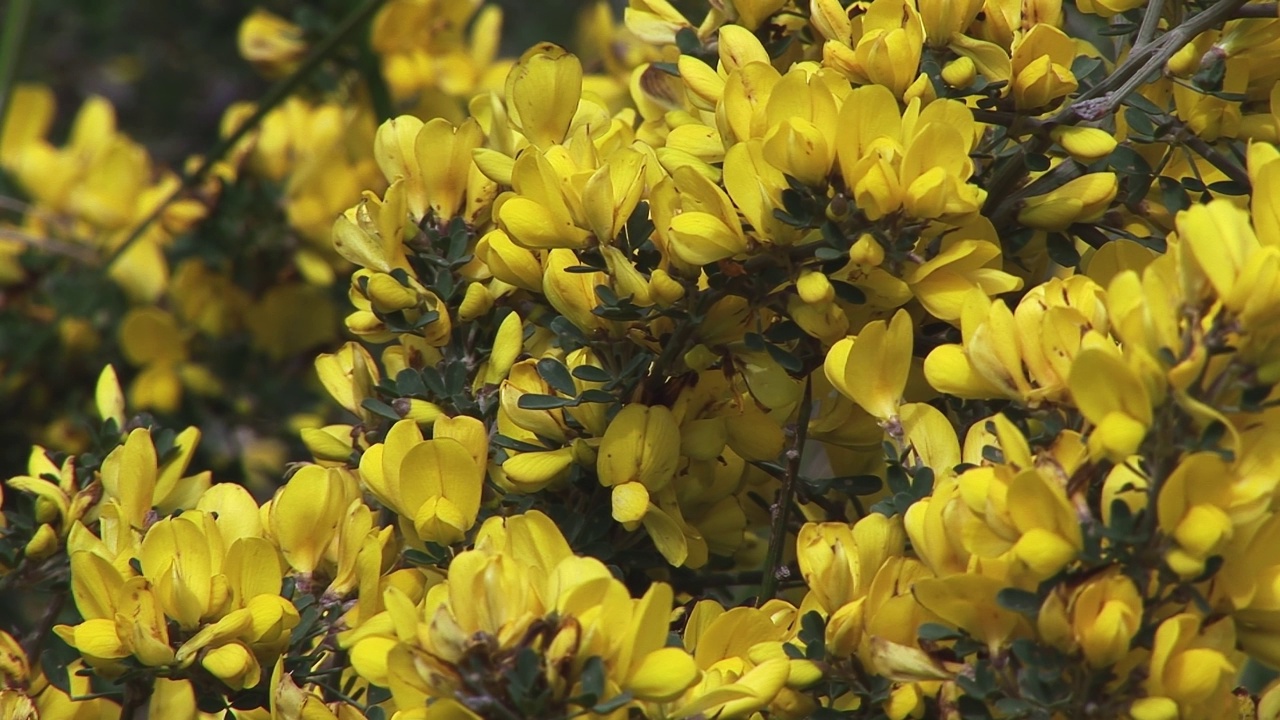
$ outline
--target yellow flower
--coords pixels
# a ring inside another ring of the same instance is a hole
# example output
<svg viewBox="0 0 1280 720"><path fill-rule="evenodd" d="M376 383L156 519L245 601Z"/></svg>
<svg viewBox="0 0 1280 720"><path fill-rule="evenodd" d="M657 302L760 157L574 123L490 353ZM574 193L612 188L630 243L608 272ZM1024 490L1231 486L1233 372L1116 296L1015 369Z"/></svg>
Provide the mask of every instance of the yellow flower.
<svg viewBox="0 0 1280 720"><path fill-rule="evenodd" d="M425 441L417 422L401 419L388 432L384 442L370 447L361 458L360 475L365 484L380 502L405 519L404 529L413 528L416 541L447 545L460 542L475 523L479 510L488 457L487 438L479 421L470 417L439 418L434 425L435 438Z"/></svg>
<svg viewBox="0 0 1280 720"><path fill-rule="evenodd" d="M665 240L667 250L674 259L689 266L701 266L729 258L747 250L748 240L738 219L737 210L724 190L691 168L683 167L677 169L663 186L679 204L658 228ZM661 221L661 216L655 216L655 222ZM655 189L655 196L664 191Z"/></svg>
<svg viewBox="0 0 1280 720"><path fill-rule="evenodd" d="M891 423L898 415L898 409L906 384L911 357L912 339L911 319L905 310L899 310L888 324L881 320L868 323L856 337L838 341L828 353L824 366L825 374L834 387L884 423Z"/></svg>
<svg viewBox="0 0 1280 720"><path fill-rule="evenodd" d="M582 93L582 69L577 57L550 43L543 43L532 48L523 55L507 77L506 86L507 108L513 125L525 135L534 146L543 149L564 139L575 112Z"/></svg>
<svg viewBox="0 0 1280 720"><path fill-rule="evenodd" d="M1012 62L1013 77L1011 91L1016 105L1022 110L1044 111L1051 108L1067 95L1075 91L1078 84L1070 68L1077 53L1074 41L1059 29L1049 24L1036 24L1025 33L1016 36L1013 43Z"/></svg>
<svg viewBox="0 0 1280 720"><path fill-rule="evenodd" d="M1004 464L969 469L958 475L959 505L967 511L962 520L962 537L966 551L983 558L1013 560L1013 570L1037 582L1055 574L1072 562L1083 548L1082 530L1061 483L1054 477L1034 466L1026 440L1006 417L998 415L992 418L1006 460Z"/></svg>
<svg viewBox="0 0 1280 720"><path fill-rule="evenodd" d="M1145 437L1153 418L1152 403L1148 386L1143 377L1113 351L1099 348L1090 348L1081 351L1072 364L1069 380L1073 400L1082 413L1094 426L1089 438L1090 454L1103 455L1116 459L1126 457L1138 449Z"/></svg>
<svg viewBox="0 0 1280 720"><path fill-rule="evenodd" d="M513 517L490 519L479 529L474 549L458 554L450 564L447 580L415 600L396 588L389 589L385 612L341 636L339 641L349 649L357 673L380 685L392 680L394 704L401 710L419 706L433 698L465 700L477 690L458 675L459 664L474 659L490 662L546 638L545 652L537 661L537 673L547 681L554 702L564 703L581 692L582 674L591 658L599 659L606 673L604 701L626 689L638 700L664 702L677 697L698 678L698 667L685 649L665 646L673 595L670 586L655 582L640 599L631 599L624 586L597 559L576 557L550 518L536 511Z"/></svg>
<svg viewBox="0 0 1280 720"><path fill-rule="evenodd" d="M1236 631L1230 619L1222 619L1208 625L1193 613L1182 613L1162 621L1156 631L1150 664L1150 672L1144 684L1148 696L1133 703L1129 713L1138 720L1172 717L1222 717L1233 704L1230 693L1238 668L1230 658L1236 641Z"/></svg>
<svg viewBox="0 0 1280 720"><path fill-rule="evenodd" d="M350 503L359 497L351 472L343 468L326 468L314 465L308 465L298 470L278 492L265 510L268 520L266 525L291 567L303 575L309 575L319 568L327 553Z"/></svg>
<svg viewBox="0 0 1280 720"><path fill-rule="evenodd" d="M1141 627L1144 613L1143 599L1132 579L1115 571L1088 579L1083 585L1068 594L1060 587L1046 601L1036 620L1041 636L1065 650L1079 649L1091 667L1100 668L1116 665L1129 651L1133 639Z"/></svg>

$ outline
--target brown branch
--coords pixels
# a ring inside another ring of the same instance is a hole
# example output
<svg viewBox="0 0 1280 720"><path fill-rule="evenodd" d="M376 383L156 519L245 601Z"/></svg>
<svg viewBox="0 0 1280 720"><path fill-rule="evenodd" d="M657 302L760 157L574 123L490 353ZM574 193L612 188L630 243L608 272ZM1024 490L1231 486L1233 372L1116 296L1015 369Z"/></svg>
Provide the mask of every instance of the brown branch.
<svg viewBox="0 0 1280 720"><path fill-rule="evenodd" d="M1239 8L1231 18L1236 19L1257 18L1270 19L1274 19L1280 16L1280 3L1272 2L1267 3L1249 4Z"/></svg>
<svg viewBox="0 0 1280 720"><path fill-rule="evenodd" d="M812 412L812 377L806 379L802 399L797 414L793 446L787 453L788 462L786 475L781 480L781 486L775 503L771 508L771 527L758 604L762 604L775 597L780 581L787 579L790 575L789 569L784 566L782 558L787 532L787 521L800 473L802 455L807 436L807 430Z"/></svg>
<svg viewBox="0 0 1280 720"><path fill-rule="evenodd" d="M1111 115L1132 94L1145 84L1152 73L1159 72L1178 51L1202 32L1231 19L1247 0L1222 0L1167 32L1159 38L1141 47L1135 47L1123 63L1109 76L1083 93L1044 123L1048 126L1076 124L1081 121L1094 120ZM1026 173L1025 158L1048 150L1052 143L1047 136L1037 135L1010 154L993 178L988 188L988 200L982 211L998 229L1004 219L1016 209L1016 203L1010 200L1013 189Z"/></svg>

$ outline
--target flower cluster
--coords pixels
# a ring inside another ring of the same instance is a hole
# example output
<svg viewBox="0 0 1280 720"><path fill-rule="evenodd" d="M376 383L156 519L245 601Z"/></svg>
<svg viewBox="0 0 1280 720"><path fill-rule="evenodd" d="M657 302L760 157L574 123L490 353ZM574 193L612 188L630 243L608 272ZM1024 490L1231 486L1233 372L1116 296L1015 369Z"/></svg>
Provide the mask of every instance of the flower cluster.
<svg viewBox="0 0 1280 720"><path fill-rule="evenodd" d="M36 447L6 487L0 582L39 584L58 598L26 643L0 633L0 718L158 717L331 718L1127 718L1153 720L1274 717L1280 708L1280 459L1280 102L1276 5L1238 0L1196 4L1039 0L733 0L688 15L667 0L631 0L619 24L601 2L583 14L580 52L541 42L514 59L496 59L501 13L476 1L386 0L369 25L364 60L336 73L327 94L229 110L226 149L207 189L147 169L145 151L115 132L104 104L88 103L66 148L47 143L48 98L24 89L25 122L6 124L0 160L33 198L25 232L100 249L132 304L118 328L122 358L139 369L126 395L109 365L96 384L97 425L78 449ZM289 406L307 460L288 465L277 488L188 473L208 424L165 430L182 386L213 395L226 386L192 341L240 328L276 363L324 345L312 364L330 407ZM245 288L239 275L186 255L170 276L165 247L216 232L215 199L249 185L273 191L280 225L299 238L272 253L285 280ZM241 26L241 52L265 74L288 79L316 69L302 28L259 9Z"/></svg>

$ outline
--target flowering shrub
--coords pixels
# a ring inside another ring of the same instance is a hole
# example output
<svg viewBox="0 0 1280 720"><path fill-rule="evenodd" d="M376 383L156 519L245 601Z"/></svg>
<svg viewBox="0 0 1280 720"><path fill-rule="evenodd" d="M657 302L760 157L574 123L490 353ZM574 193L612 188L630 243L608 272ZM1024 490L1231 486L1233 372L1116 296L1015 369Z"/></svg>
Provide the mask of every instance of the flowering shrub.
<svg viewBox="0 0 1280 720"><path fill-rule="evenodd" d="M25 196L5 233L0 275L19 291L26 321L56 324L56 343L70 360L113 358L80 404L97 411L90 425L45 395L18 395L20 382L57 388L57 367L12 358L3 392L32 403L22 422L39 419L27 465L4 482L0 583L41 599L0 637L0 718L1133 718L1136 720L1280 717L1280 20L1274 3L1079 0L734 0L684 12L665 0L631 0L619 24L600 2L583 14L575 51L544 43L499 60L500 12L475 1L375 0L363 3L324 36L255 10L243 21L240 52L267 76L281 79L267 99L227 110L224 142L181 174L153 170L145 150L115 128L110 105L92 99L79 112L70 139L57 146L46 137L53 110L48 90L22 86L9 98L0 165ZM108 303L75 311L60 278L94 277ZM200 445L217 436L224 466L200 472ZM314 367L317 384L296 371L298 356Z"/></svg>

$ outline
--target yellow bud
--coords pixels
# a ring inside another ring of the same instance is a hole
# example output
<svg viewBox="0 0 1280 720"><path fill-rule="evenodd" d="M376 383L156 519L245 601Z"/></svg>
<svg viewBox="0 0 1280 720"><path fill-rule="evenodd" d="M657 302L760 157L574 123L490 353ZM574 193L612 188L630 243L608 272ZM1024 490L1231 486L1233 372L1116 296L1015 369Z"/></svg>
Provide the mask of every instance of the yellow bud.
<svg viewBox="0 0 1280 720"><path fill-rule="evenodd" d="M558 480L565 478L574 461L574 452L571 446L551 451L541 452L528 452L517 454L504 461L501 467L508 481L523 492L534 492Z"/></svg>
<svg viewBox="0 0 1280 720"><path fill-rule="evenodd" d="M125 399L113 366L107 365L102 371L98 380L95 393L96 408L100 417L104 422L110 418L115 421L118 431L123 431L124 423Z"/></svg>
<svg viewBox="0 0 1280 720"><path fill-rule="evenodd" d="M200 661L203 667L233 690L239 690L257 685L261 676L261 669L254 655L241 643L233 643L208 650Z"/></svg>
<svg viewBox="0 0 1280 720"><path fill-rule="evenodd" d="M1089 222L1100 218L1115 197L1118 189L1116 175L1109 172L1087 174L1075 179L1048 193L1027 199L1018 216L1018 221L1030 227L1054 231L1063 231L1075 222Z"/></svg>
<svg viewBox="0 0 1280 720"><path fill-rule="evenodd" d="M428 401L418 398L398 398L391 403L394 410L399 414L401 418L413 420L421 426L431 426L444 412L440 407Z"/></svg>
<svg viewBox="0 0 1280 720"><path fill-rule="evenodd" d="M369 275L365 293L378 311L386 313L399 311L418 306L420 300L418 294L411 289L406 287L389 274L381 273L374 273Z"/></svg>
<svg viewBox="0 0 1280 720"><path fill-rule="evenodd" d="M651 295L653 299L659 306L668 307L681 299L685 293L685 289L683 285L668 274L665 270L659 269L653 271L650 276Z"/></svg>
<svg viewBox="0 0 1280 720"><path fill-rule="evenodd" d="M834 288L824 273L806 270L802 272L796 283L796 289L799 296L805 303L812 305L830 303L835 297Z"/></svg>
<svg viewBox="0 0 1280 720"><path fill-rule="evenodd" d="M56 552L59 546L57 533L50 524L41 524L24 548L24 554L27 559L34 561L41 561Z"/></svg>
<svg viewBox="0 0 1280 720"><path fill-rule="evenodd" d="M1073 126L1059 126L1051 132L1051 137L1076 159L1086 162L1091 162L1108 156L1116 149L1117 141L1112 134L1099 128L1092 128Z"/></svg>
<svg viewBox="0 0 1280 720"><path fill-rule="evenodd" d="M613 487L612 496L612 516L616 521L626 524L638 524L643 518L649 506L649 492L641 482L626 482Z"/></svg>
<svg viewBox="0 0 1280 720"><path fill-rule="evenodd" d="M942 78L947 85L953 88L966 88L972 83L976 76L976 67L972 59L966 56L962 56L946 64L941 71Z"/></svg>
<svg viewBox="0 0 1280 720"><path fill-rule="evenodd" d="M492 295L482 283L474 282L467 285L464 297L459 306L459 319L465 322L473 320L486 314L493 307L494 299Z"/></svg>
<svg viewBox="0 0 1280 720"><path fill-rule="evenodd" d="M694 103L708 110L714 109L723 96L725 81L717 72L704 62L692 56L682 54L677 62L681 77Z"/></svg>
<svg viewBox="0 0 1280 720"><path fill-rule="evenodd" d="M851 247L849 253L851 261L857 264L877 267L883 263L885 256L884 246L872 236L864 233Z"/></svg>
<svg viewBox="0 0 1280 720"><path fill-rule="evenodd" d="M511 120L536 147L544 149L563 140L582 95L583 73L581 64L577 57L550 43L540 43L526 52L508 74L505 87L506 105Z"/></svg>

